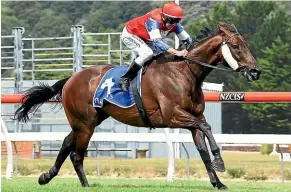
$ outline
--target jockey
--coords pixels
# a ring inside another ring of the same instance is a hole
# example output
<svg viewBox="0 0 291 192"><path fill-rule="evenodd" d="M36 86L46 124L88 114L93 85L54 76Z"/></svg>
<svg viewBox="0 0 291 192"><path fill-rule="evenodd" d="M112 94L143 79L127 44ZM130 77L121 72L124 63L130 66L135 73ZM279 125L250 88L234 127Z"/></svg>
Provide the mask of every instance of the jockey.
<svg viewBox="0 0 291 192"><path fill-rule="evenodd" d="M189 35L183 28L181 24L179 23L183 17L183 12L180 6L173 2L170 2L165 4L162 8L157 8L146 14L142 16L133 19L127 22L123 30L121 37L124 44L130 49L135 52L138 56L133 62L130 66L128 70L121 78L119 84L124 91L128 91L130 82L134 79L144 63L152 58L155 53L167 52L174 55L179 56L187 56L187 49L179 51L172 48L162 40L162 32L169 34L170 33L175 32L180 40L187 44L192 43L192 39Z"/></svg>

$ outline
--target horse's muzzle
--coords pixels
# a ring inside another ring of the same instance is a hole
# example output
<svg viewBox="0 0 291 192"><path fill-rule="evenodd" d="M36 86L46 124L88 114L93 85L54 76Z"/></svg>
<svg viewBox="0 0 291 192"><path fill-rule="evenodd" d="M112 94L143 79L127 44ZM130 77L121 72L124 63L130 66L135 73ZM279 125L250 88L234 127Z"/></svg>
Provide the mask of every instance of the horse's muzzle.
<svg viewBox="0 0 291 192"><path fill-rule="evenodd" d="M239 72L240 74L247 78L247 80L251 82L251 81L255 81L259 79L260 77L261 72L260 70L255 68L249 69L245 67L241 68L240 67Z"/></svg>

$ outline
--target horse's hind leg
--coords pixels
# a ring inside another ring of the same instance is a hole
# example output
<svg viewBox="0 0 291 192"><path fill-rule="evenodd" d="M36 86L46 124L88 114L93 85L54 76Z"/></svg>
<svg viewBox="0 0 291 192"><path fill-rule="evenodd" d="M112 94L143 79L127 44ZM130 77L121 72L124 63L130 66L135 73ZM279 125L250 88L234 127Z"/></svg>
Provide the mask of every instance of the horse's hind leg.
<svg viewBox="0 0 291 192"><path fill-rule="evenodd" d="M210 181L213 186L214 187L218 187L216 188L224 190L228 189L219 179L215 171L212 167L211 160L207 146L205 140L205 135L202 131L195 129L197 130L190 130L192 134L193 139L197 149L199 152L202 160L206 168Z"/></svg>
<svg viewBox="0 0 291 192"><path fill-rule="evenodd" d="M73 127L75 134L74 141L74 145L71 153L70 156L72 163L81 183L83 187L89 187L89 186L83 167L83 162L84 158L90 139L92 136L94 132L95 127L108 117L103 111L96 111L96 109L91 105L92 106L87 106L88 112L85 116L77 118L74 119L72 128Z"/></svg>
<svg viewBox="0 0 291 192"><path fill-rule="evenodd" d="M83 162L85 153L89 143L89 141L93 133L94 132L88 132L90 133L83 131L79 131L77 134L75 142L76 142L75 149L73 149L70 155L70 158L81 183L83 187L89 187L89 186L83 167Z"/></svg>
<svg viewBox="0 0 291 192"><path fill-rule="evenodd" d="M49 183L53 177L55 177L58 173L63 163L72 150L74 138L74 134L72 130L69 135L64 139L63 143L56 160L54 166L46 173L42 173L40 176L38 181L40 185L43 185Z"/></svg>

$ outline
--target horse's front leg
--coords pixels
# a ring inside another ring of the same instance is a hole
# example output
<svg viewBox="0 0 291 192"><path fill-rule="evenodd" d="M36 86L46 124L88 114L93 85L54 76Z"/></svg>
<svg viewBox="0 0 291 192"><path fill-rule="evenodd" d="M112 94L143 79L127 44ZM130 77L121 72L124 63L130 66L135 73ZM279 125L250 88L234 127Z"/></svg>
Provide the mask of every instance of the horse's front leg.
<svg viewBox="0 0 291 192"><path fill-rule="evenodd" d="M195 129L194 131L193 129L189 131L191 131L194 142L204 164L206 168L210 181L214 188L215 187L216 187L221 190L225 190L228 189L219 179L215 171L212 167L211 159L209 153L205 140L205 136L202 131Z"/></svg>
<svg viewBox="0 0 291 192"><path fill-rule="evenodd" d="M211 130L211 126L207 123L205 118L202 118L200 124L199 123L200 128L207 137L208 138L211 150L212 153L214 157L214 159L212 163L212 167L217 171L220 172L224 172L225 170L224 162L223 161L221 156L220 149L217 144L214 138ZM212 139L212 143L211 141Z"/></svg>
<svg viewBox="0 0 291 192"><path fill-rule="evenodd" d="M224 172L225 170L224 162L223 161L220 152L220 150L215 140L211 131L211 126L207 123L205 119L200 119L191 114L184 110L179 106L176 106L174 109L172 114L170 127L177 128L181 127L179 128L194 129L198 129L202 131L206 136L208 138L211 150L212 153L215 159L213 160L212 165L215 170L219 172Z"/></svg>

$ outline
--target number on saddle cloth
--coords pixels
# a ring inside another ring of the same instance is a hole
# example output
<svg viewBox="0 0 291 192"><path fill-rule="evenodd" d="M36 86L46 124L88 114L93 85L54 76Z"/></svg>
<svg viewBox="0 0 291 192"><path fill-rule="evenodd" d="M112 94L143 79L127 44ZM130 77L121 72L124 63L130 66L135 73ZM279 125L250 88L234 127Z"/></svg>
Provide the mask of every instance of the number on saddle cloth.
<svg viewBox="0 0 291 192"><path fill-rule="evenodd" d="M95 107L102 108L105 100L108 102L113 104L122 108L128 108L134 105L135 103L131 87L130 88L130 92L128 92L124 91L120 88L119 83L121 76L125 74L127 72L128 68L129 67L123 66L118 66L107 71L102 78L99 83L99 84L96 89L93 100L93 106ZM138 91L141 92L141 72L139 72L137 77L138 78L134 80L137 81Z"/></svg>

